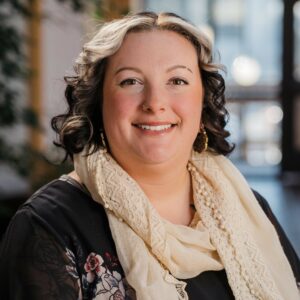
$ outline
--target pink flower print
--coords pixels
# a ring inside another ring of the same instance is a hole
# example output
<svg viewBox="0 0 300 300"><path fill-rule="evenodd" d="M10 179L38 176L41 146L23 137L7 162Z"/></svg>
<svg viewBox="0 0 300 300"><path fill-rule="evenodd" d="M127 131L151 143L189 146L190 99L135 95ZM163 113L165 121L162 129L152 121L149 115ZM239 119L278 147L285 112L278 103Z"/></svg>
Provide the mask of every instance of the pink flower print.
<svg viewBox="0 0 300 300"><path fill-rule="evenodd" d="M90 273L96 273L98 276L105 272L106 269L102 266L103 262L104 262L101 256L94 253L90 253L88 257L84 266L85 271L89 274ZM94 278L95 277L90 274L89 276L89 280L93 280Z"/></svg>
<svg viewBox="0 0 300 300"><path fill-rule="evenodd" d="M85 295L83 298L87 297L88 294L92 299L111 300L116 300L135 299L135 297L133 297L128 293L129 289L125 289L124 284L127 284L126 280L122 277L120 273L115 270L109 269L117 259L108 253L105 253L105 261L101 256L97 254L92 252L88 256L84 265L84 269L86 273L82 278L82 289Z"/></svg>

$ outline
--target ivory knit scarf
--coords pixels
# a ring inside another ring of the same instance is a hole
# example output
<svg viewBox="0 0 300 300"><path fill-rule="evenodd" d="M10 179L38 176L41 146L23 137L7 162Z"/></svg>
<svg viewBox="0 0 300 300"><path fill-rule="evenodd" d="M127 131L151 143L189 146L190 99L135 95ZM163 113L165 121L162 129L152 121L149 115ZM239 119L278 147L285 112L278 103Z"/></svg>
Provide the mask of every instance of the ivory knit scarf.
<svg viewBox="0 0 300 300"><path fill-rule="evenodd" d="M256 299L269 300L293 300L300 299L293 273L280 244L276 231L265 215L243 177L235 167L225 157L207 152L199 154L193 151L191 158L194 201L198 216L196 224L192 227L172 224L161 218L138 184L125 172L109 154L99 151L89 156L81 154L75 156L75 170L95 200L105 207L118 256L128 282L135 290L138 300L158 299L166 300L189 299L185 289L186 284L179 279L193 278L204 271L225 269L231 289L238 300Z"/></svg>

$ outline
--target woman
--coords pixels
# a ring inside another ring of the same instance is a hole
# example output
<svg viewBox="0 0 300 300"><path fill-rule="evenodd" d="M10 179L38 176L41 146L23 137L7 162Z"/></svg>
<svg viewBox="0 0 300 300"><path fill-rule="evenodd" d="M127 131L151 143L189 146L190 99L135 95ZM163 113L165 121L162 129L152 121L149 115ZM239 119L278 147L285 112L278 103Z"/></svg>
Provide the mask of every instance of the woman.
<svg viewBox="0 0 300 300"><path fill-rule="evenodd" d="M258 194L254 195L241 175L223 155L230 153L233 147L225 140L229 134L225 129L227 112L224 106L224 82L218 71L220 67L213 63L211 45L194 26L174 14L142 13L104 24L92 40L85 45L76 63L76 76L67 78L66 96L69 106L68 112L53 119L52 124L60 139L59 144L74 161L75 171L49 184L36 193L18 212L12 221L2 244L1 278L7 299L149 299L300 299L295 281L300 279L299 260L266 203Z"/></svg>

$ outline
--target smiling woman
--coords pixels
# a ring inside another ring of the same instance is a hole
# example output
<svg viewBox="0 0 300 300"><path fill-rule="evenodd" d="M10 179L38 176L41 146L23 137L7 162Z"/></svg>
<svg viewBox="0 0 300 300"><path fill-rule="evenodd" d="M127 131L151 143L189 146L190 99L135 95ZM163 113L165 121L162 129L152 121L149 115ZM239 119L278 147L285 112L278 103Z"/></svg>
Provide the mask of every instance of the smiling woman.
<svg viewBox="0 0 300 300"><path fill-rule="evenodd" d="M170 31L153 30L135 33L129 33L124 40L121 48L108 59L107 70L105 75L103 91L103 117L104 127L111 153L121 166L134 178L136 170L142 170L144 174L148 173L147 168L151 169L156 164L172 165L180 160L185 166L190 154L190 150L200 129L200 125L203 97L203 90L196 51L192 44L182 36ZM182 145L192 145L189 147L182 147ZM169 51L170 47L173 51Z"/></svg>
<svg viewBox="0 0 300 300"><path fill-rule="evenodd" d="M229 154L233 147L225 140L230 134L224 129L227 118L224 95L224 81L219 72L221 67L213 62L211 45L198 29L180 17L170 13L141 13L105 23L92 40L85 45L75 64L75 76L66 78L67 86L65 95L69 106L67 113L54 117L51 125L59 136L58 146L63 147L74 163L74 171L50 183L36 193L21 207L11 223L2 243L0 273L2 294L8 299L164 299L216 299L284 299L295 300L299 298L296 281L300 281L299 259L264 199L250 189L242 176L224 155Z"/></svg>

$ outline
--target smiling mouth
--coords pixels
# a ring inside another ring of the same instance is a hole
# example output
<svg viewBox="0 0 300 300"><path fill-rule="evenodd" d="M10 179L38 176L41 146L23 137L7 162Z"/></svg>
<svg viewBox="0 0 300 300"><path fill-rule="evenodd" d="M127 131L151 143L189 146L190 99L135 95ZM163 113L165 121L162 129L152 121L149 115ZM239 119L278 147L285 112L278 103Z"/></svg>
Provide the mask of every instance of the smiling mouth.
<svg viewBox="0 0 300 300"><path fill-rule="evenodd" d="M161 131L165 131L177 125L178 124L173 124L169 123L171 124L156 125L140 124L133 124L134 126L143 130L158 132Z"/></svg>

